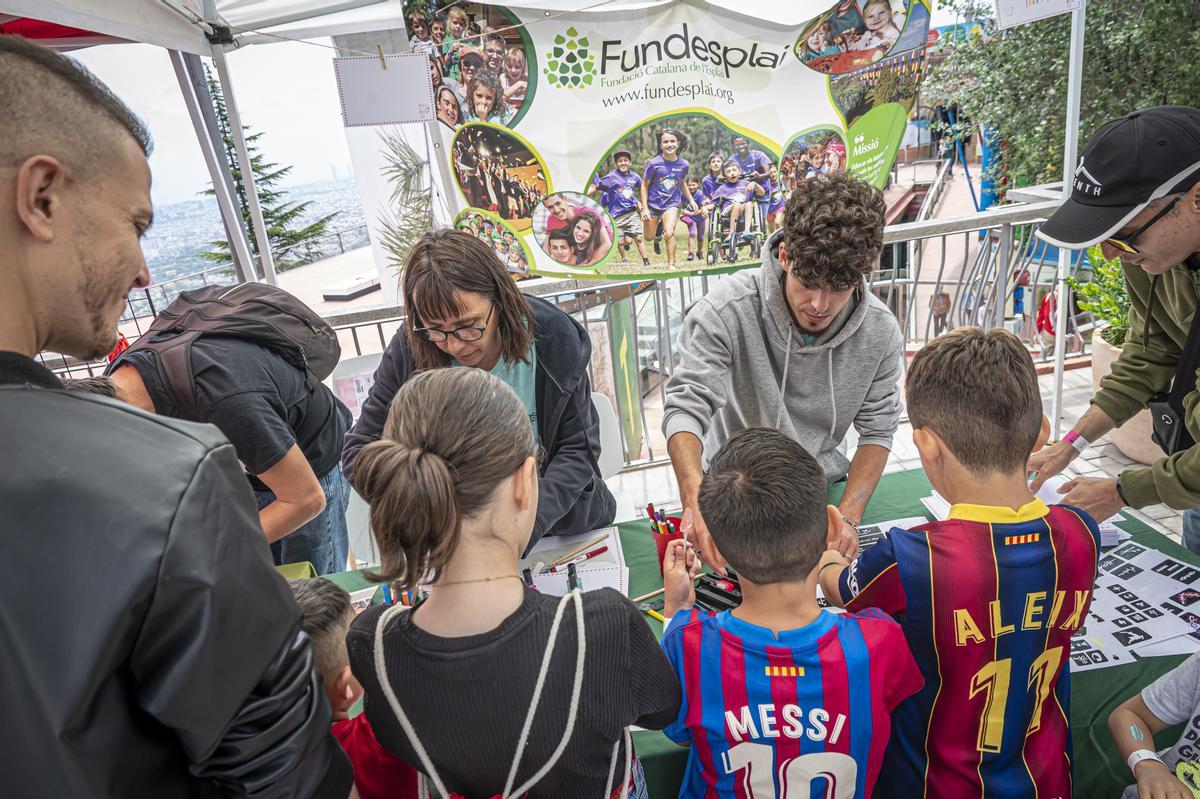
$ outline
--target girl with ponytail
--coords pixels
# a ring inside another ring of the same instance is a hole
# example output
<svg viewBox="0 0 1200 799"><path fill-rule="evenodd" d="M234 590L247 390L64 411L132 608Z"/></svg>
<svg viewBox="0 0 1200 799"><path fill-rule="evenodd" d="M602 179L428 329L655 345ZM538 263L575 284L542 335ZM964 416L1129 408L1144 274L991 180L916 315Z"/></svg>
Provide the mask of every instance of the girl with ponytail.
<svg viewBox="0 0 1200 799"><path fill-rule="evenodd" d="M608 589L556 598L525 587L516 566L533 533L539 499L536 444L525 406L509 386L483 369L447 368L415 373L397 392L379 440L364 446L356 457L355 486L370 505L370 523L382 558L381 577L410 589L427 584L429 597L412 611L400 606L371 608L355 619L347 640L352 670L365 689L367 717L381 746L423 772L443 797L624 797L645 790L626 730L632 724L659 730L675 719L682 700L674 673L641 615L623 595Z"/></svg>

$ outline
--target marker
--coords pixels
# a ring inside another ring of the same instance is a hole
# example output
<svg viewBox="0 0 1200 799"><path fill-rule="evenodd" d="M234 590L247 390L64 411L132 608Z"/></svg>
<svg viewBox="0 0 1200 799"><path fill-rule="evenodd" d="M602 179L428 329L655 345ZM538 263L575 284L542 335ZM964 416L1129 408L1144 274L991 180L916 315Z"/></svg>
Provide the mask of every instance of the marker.
<svg viewBox="0 0 1200 799"><path fill-rule="evenodd" d="M526 586L532 589L534 586L532 576L532 572L530 568L525 568L522 573L522 579Z"/></svg>
<svg viewBox="0 0 1200 799"><path fill-rule="evenodd" d="M381 587L382 591L383 599L385 605L389 606L393 605L391 592L389 587L385 582Z"/></svg>
<svg viewBox="0 0 1200 799"><path fill-rule="evenodd" d="M656 610L648 608L644 608L643 611L644 613L660 622L665 624L666 621L664 616Z"/></svg>
<svg viewBox="0 0 1200 799"><path fill-rule="evenodd" d="M575 565L574 563L569 563L567 568L568 578L568 589L571 590L582 589L582 584L578 576Z"/></svg>
<svg viewBox="0 0 1200 799"><path fill-rule="evenodd" d="M590 559L607 551L607 545L583 554L568 562L567 566L572 566ZM549 573L557 573L557 570L563 568L563 565L549 568Z"/></svg>

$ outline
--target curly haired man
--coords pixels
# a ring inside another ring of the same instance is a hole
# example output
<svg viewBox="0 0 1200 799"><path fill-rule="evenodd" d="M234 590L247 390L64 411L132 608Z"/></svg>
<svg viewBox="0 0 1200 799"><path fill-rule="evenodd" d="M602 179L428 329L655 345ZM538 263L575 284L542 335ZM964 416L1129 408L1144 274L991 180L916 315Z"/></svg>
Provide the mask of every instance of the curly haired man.
<svg viewBox="0 0 1200 799"><path fill-rule="evenodd" d="M677 346L681 357L667 385L663 428L684 507L691 509L695 523L694 539L707 563L719 570L723 568L698 509L698 493L706 460L728 437L750 427L772 427L795 439L818 460L829 483L847 481L839 507L845 522L828 543L850 557L858 549L856 526L884 468L900 413L899 388L904 341L893 313L867 289L865 278L876 266L882 249L885 205L879 190L848 176L836 173L800 183L786 202L784 227L770 236L761 269L743 271L720 282L689 311ZM851 424L860 436L852 458L847 457L844 439Z"/></svg>

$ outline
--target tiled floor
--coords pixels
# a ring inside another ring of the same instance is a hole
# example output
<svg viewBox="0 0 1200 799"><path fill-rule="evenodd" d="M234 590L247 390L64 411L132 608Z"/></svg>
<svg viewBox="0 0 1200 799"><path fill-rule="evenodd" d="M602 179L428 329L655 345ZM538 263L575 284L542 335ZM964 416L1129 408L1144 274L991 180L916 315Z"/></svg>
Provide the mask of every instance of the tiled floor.
<svg viewBox="0 0 1200 799"><path fill-rule="evenodd" d="M659 509L676 510L680 504L677 483L668 461L658 465L626 471L608 481L614 489L630 499L634 508L640 510L650 501ZM1105 474L1114 475L1134 464L1103 438L1086 449L1069 469L1069 474L1096 476ZM1087 409L1092 393L1090 372L1087 368L1065 372L1063 398L1063 433ZM893 443L893 450L884 473L896 472L920 467L918 454L912 442L912 427L906 422L901 424ZM1181 517L1179 512L1162 505L1156 505L1138 511L1124 510L1176 541L1180 541ZM1053 375L1045 375L1039 378L1046 414L1050 416L1053 391Z"/></svg>

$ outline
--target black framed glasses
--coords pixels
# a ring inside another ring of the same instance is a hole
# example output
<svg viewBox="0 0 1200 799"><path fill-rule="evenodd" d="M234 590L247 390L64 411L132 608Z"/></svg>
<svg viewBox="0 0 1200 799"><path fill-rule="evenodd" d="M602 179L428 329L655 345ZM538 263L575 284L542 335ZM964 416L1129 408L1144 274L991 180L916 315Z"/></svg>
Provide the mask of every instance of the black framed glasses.
<svg viewBox="0 0 1200 799"><path fill-rule="evenodd" d="M451 335L465 342L477 341L483 337L495 307L493 304L482 324L473 326L462 326L449 331L445 331L437 328L414 328L414 332L420 335L428 341L436 343L445 341Z"/></svg>
<svg viewBox="0 0 1200 799"><path fill-rule="evenodd" d="M1128 236L1123 238L1111 237L1105 240L1104 243L1129 254L1139 254L1139 250L1132 243L1171 211L1184 195L1177 195L1174 199L1137 230Z"/></svg>

